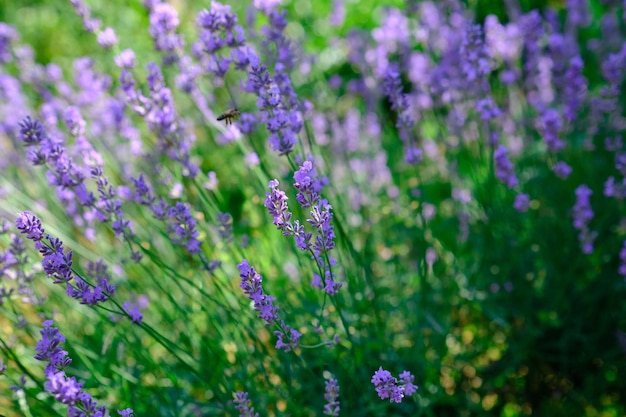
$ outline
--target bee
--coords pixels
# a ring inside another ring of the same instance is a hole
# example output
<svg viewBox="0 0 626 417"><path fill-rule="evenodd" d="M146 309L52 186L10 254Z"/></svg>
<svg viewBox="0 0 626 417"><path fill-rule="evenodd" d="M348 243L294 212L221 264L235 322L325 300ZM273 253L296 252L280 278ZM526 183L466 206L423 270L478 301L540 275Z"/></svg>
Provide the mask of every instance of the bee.
<svg viewBox="0 0 626 417"><path fill-rule="evenodd" d="M240 111L236 108L233 108L228 110L224 113L217 117L217 121L220 121L225 120L225 124L228 125L232 124L233 120L235 119L240 115Z"/></svg>

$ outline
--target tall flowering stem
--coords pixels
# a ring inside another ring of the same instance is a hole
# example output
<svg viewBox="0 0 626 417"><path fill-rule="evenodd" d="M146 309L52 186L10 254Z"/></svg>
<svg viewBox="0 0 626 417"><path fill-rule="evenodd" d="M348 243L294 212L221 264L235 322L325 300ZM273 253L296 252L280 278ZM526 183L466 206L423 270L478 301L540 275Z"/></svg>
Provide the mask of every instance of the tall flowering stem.
<svg viewBox="0 0 626 417"><path fill-rule="evenodd" d="M340 402L338 401L340 388L336 379L332 378L325 382L325 393L324 398L326 402L324 406L324 414L327 415L336 417L339 416L340 408Z"/></svg>
<svg viewBox="0 0 626 417"><path fill-rule="evenodd" d="M298 191L296 198L301 207L310 210L311 217L305 221L314 228L314 233L305 231L304 225L299 220L291 221L292 214L289 210L287 202L288 198L284 192L278 188L279 182L275 180L270 181L268 186L272 190L266 194L265 206L274 218L273 222L285 237L293 237L298 249L310 252L318 267L320 273L314 273L312 285L317 288L323 289L329 295L336 295L343 284L336 281L332 269L336 264L336 259L332 256L331 251L335 246L334 241L335 235L332 223L332 207L326 199L321 199L320 194L323 187L328 181L324 178L318 178L311 161L305 161L294 175L294 186Z"/></svg>
<svg viewBox="0 0 626 417"><path fill-rule="evenodd" d="M298 347L301 333L294 329L286 325L284 321L279 321L278 307L274 304L275 298L264 293L262 286L262 276L256 272L254 268L250 266L247 260L243 260L238 266L240 274L241 282L240 286L248 297L253 301L255 311L259 312L258 317L264 320L267 325L276 324L280 329L273 332L277 337L276 348L281 349L287 352Z"/></svg>
<svg viewBox="0 0 626 417"><path fill-rule="evenodd" d="M70 377L66 375L65 369L72 361L67 352L63 348L66 339L54 325L53 320L46 320L43 324L44 328L40 331L41 339L37 342L35 359L45 363L44 373L46 380L44 387L58 402L68 405L68 415L75 417L103 417L108 415L106 406L99 406L90 394L83 390L83 383L77 381L75 377ZM126 417L133 417L133 410L128 408L117 413Z"/></svg>

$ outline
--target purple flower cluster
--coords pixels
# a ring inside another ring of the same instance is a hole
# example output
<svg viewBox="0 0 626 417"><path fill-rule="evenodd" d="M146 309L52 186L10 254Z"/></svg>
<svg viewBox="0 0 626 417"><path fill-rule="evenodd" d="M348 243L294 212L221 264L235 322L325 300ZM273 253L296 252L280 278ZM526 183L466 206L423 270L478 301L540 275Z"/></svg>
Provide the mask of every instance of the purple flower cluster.
<svg viewBox="0 0 626 417"><path fill-rule="evenodd" d="M250 266L247 260L244 260L237 266L240 273L241 282L240 286L248 297L253 301L255 311L260 312L258 317L266 321L266 325L277 324L280 329L273 332L278 339L276 345L276 349L281 349L287 352L298 347L301 333L285 324L283 320L279 323L278 307L274 305L275 298L264 293L262 286L262 276L256 272L254 268Z"/></svg>
<svg viewBox="0 0 626 417"><path fill-rule="evenodd" d="M575 189L576 199L576 203L572 210L573 224L575 229L580 231L578 237L584 254L591 254L593 251L593 247L594 241L597 236L597 232L591 231L588 226L590 221L594 217L594 213L591 207L590 198L592 191L585 185L581 185Z"/></svg>
<svg viewBox="0 0 626 417"><path fill-rule="evenodd" d="M268 186L272 190L266 194L265 206L273 217L273 223L284 235L293 237L297 248L304 251L311 251L313 258L322 274L314 273L312 283L314 287L322 289L330 295L336 295L343 284L336 281L332 269L336 264L336 259L329 253L335 246L334 240L335 236L334 229L332 225L332 206L320 196L323 186L327 183L327 179L318 177L311 161L305 161L294 174L294 186L298 191L296 198L299 204L305 209L310 209L310 218L306 220L314 229L316 233L306 232L302 223L298 220L291 222L292 214L288 209L287 198L286 194L278 188L278 180L271 180ZM311 242L314 235L315 239Z"/></svg>
<svg viewBox="0 0 626 417"><path fill-rule="evenodd" d="M529 205L530 201L530 197L529 195L524 193L521 193L515 196L514 207L517 211L522 212L524 212L528 210Z"/></svg>
<svg viewBox="0 0 626 417"><path fill-rule="evenodd" d="M223 78L228 70L231 62L235 61L235 67L241 69L247 67L247 55L244 49L242 49L246 42L243 28L239 25L237 16L230 11L230 6L212 0L210 10L203 10L198 14L197 25L201 30L199 34L200 43L196 46L196 50L201 49L204 54L197 57L204 59L202 65L206 72L210 73L219 78ZM228 48L232 49L232 58L225 57L222 52Z"/></svg>
<svg viewBox="0 0 626 417"><path fill-rule="evenodd" d="M249 54L249 76L247 84L245 88L247 92L254 92L257 96L257 107L261 111L262 119L265 123L270 135L269 141L272 149L282 155L286 155L292 152L294 147L297 142L297 135L302 126L302 121L299 113L294 109L289 109L285 103L279 86L276 81L272 79L266 66L260 62L256 55Z"/></svg>
<svg viewBox="0 0 626 417"><path fill-rule="evenodd" d="M199 233L197 230L196 225L197 221L193 218L187 206L181 202L177 202L174 206L169 208L168 213L169 220L168 229L173 242L177 244L182 245L192 254L197 254L201 253L201 246L203 242L198 239Z"/></svg>
<svg viewBox="0 0 626 417"><path fill-rule="evenodd" d="M83 390L83 383L77 381L75 377L70 377L66 375L65 369L72 361L67 351L63 350L63 345L65 338L53 324L53 320L46 320L43 324L44 328L40 331L41 339L37 342L35 359L46 363L44 371L46 379L44 387L57 401L68 406L68 417L105 417L109 415L105 406L99 406L90 394ZM128 409L118 411L119 415L126 417L133 417L133 409Z"/></svg>
<svg viewBox="0 0 626 417"><path fill-rule="evenodd" d="M170 65L174 63L178 60L178 53L184 45L182 36L175 32L180 23L176 9L168 3L158 2L151 7L149 19L150 23L149 32L153 39L155 50L160 51L164 53L163 65Z"/></svg>
<svg viewBox="0 0 626 417"><path fill-rule="evenodd" d="M90 165L89 173L96 183L99 195L97 199L87 188L85 181L86 176L83 169L76 165L73 158L67 153L61 141L48 134L41 123L37 120L32 120L28 115L20 124L19 140L27 147L27 158L35 165L41 165L46 164L51 168L47 173L49 183L57 188L58 193L64 199L76 199L79 204L68 204L68 207L74 207L70 213L78 214L79 207L83 207L87 211L81 217L86 218L94 218L103 223L108 223L113 219L111 226L117 236L124 238L128 243L133 237L132 224L126 217L122 209L122 201L116 197L116 191L103 173L101 166L101 157L93 148L84 136L86 123L77 107L71 106L66 109L64 116L66 124L71 135L76 138L77 148L83 154L85 162ZM133 258L137 257L137 253L133 252ZM93 233L87 233L92 237Z"/></svg>
<svg viewBox="0 0 626 417"><path fill-rule="evenodd" d="M47 275L52 278L54 284L67 284L67 294L71 297L78 300L83 304L94 306L107 300L116 290L115 286L109 283L110 278L106 272L106 268L100 263L91 265L90 269L95 275L98 280L98 285L93 285L86 282L82 277L75 275L72 269L72 251L64 252L63 242L46 234L47 244L44 240L44 230L40 220L27 212L22 212L16 220L16 228L29 239L35 241L35 248L44 256L42 262L43 268Z"/></svg>
<svg viewBox="0 0 626 417"><path fill-rule="evenodd" d="M147 85L150 93L149 97L144 96L142 92L137 88L136 81L132 72L126 68L122 69L120 76L120 83L127 102L135 113L144 118L151 132L155 134L158 140L158 144L153 150L153 158L162 155L181 164L183 168L183 174L193 178L198 174L198 167L190 161L190 155L191 145L195 138L190 132L184 121L178 116L172 92L166 85L161 70L158 65L151 63L148 67Z"/></svg>
<svg viewBox="0 0 626 417"><path fill-rule="evenodd" d="M567 163L563 161L559 161L554 165L553 170L556 176L562 179L566 179L571 174L572 170L572 169Z"/></svg>
<svg viewBox="0 0 626 417"><path fill-rule="evenodd" d="M541 116L539 130L541 131L548 150L550 152L556 153L564 147L564 142L558 137L562 128L562 124L559 112L553 109L546 109Z"/></svg>
<svg viewBox="0 0 626 417"><path fill-rule="evenodd" d="M378 395L381 399L389 399L390 402L401 403L404 397L413 395L418 389L417 385L413 385L414 377L410 372L406 371L402 372L399 376L399 380L392 376L390 372L380 367L374 374L371 381L375 388Z"/></svg>
<svg viewBox="0 0 626 417"><path fill-rule="evenodd" d="M497 149L494 152L494 157L496 173L497 178L508 187L512 189L518 186L518 180L516 176L514 171L514 167L510 161L509 161L507 148L503 145L499 145Z"/></svg>
<svg viewBox="0 0 626 417"><path fill-rule="evenodd" d="M618 171L622 177L621 182L618 178L617 180L612 176L608 178L605 182L604 187L604 195L608 197L613 197L617 199L622 200L626 197L626 152L617 152L615 159L615 166Z"/></svg>
<svg viewBox="0 0 626 417"><path fill-rule="evenodd" d="M260 415L255 412L251 402L248 397L248 392L235 392L235 398L234 402L235 404L235 408L240 412L239 417L257 417Z"/></svg>
<svg viewBox="0 0 626 417"><path fill-rule="evenodd" d="M325 391L324 398L326 402L324 406L324 415L327 415L337 417L339 416L340 408L340 402L338 401L340 388L336 379L332 378L325 382Z"/></svg>

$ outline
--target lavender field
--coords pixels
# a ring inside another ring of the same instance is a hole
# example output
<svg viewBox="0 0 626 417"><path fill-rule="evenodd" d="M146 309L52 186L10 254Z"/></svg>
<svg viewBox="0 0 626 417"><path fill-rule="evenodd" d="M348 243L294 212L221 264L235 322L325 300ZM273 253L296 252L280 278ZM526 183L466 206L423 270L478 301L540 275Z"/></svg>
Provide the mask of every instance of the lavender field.
<svg viewBox="0 0 626 417"><path fill-rule="evenodd" d="M205 1L0 0L0 417L287 416L475 416L618 417L626 414L626 0L386 1L303 0Z"/></svg>

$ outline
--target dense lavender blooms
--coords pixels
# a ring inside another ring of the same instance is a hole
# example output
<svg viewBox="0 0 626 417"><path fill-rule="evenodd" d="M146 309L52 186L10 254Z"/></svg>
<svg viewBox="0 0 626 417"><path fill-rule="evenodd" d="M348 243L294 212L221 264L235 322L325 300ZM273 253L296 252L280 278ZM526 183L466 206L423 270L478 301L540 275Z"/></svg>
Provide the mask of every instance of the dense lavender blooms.
<svg viewBox="0 0 626 417"><path fill-rule="evenodd" d="M573 224L575 229L579 230L579 240L584 254L591 254L593 251L593 245L594 241L597 236L597 232L594 232L589 229L588 225L594 215L590 202L590 196L592 195L592 191L585 185L581 185L575 189L576 199L576 203L572 210Z"/></svg>
<svg viewBox="0 0 626 417"><path fill-rule="evenodd" d="M325 391L324 398L326 402L324 406L324 415L334 416L335 417L339 416L340 408L340 402L338 401L339 393L340 388L336 379L332 378L325 382Z"/></svg>
<svg viewBox="0 0 626 417"><path fill-rule="evenodd" d="M499 147L495 150L494 154L494 158L497 178L508 187L512 189L518 186L518 180L516 176L515 177L514 167L510 161L509 161L507 148L503 145L499 145Z"/></svg>
<svg viewBox="0 0 626 417"><path fill-rule="evenodd" d="M327 182L327 178L318 178L311 161L305 161L294 174L294 186L298 191L297 200L302 207L310 210L311 217L305 221L315 229L315 233L306 232L299 220L291 221L292 214L288 211L287 198L284 192L278 189L278 180L270 180L269 187L271 192L266 193L265 206L274 219L274 223L284 236L293 236L298 249L311 251L314 259L322 275L318 273L313 274L312 286L323 290L330 295L335 295L343 284L336 281L332 268L337 262L330 252L335 246L334 240L335 236L334 229L331 223L333 215L331 211L332 207L326 200L320 198L320 193L323 187ZM313 243L310 242L314 236Z"/></svg>
<svg viewBox="0 0 626 417"><path fill-rule="evenodd" d="M150 18L150 33L154 42L155 50L160 51L165 53L164 60L164 65L170 65L178 60L177 52L183 47L184 43L182 36L175 32L180 23L176 9L168 3L158 3L151 9Z"/></svg>
<svg viewBox="0 0 626 417"><path fill-rule="evenodd" d="M298 347L301 333L285 324L283 320L279 323L278 307L274 305L275 298L264 293L262 286L262 276L256 272L254 268L250 266L247 260L244 260L237 266L240 272L241 281L240 285L244 292L254 303L254 309L260 313L258 317L266 321L266 325L277 324L280 330L273 331L277 338L276 348L281 349L287 352Z"/></svg>
<svg viewBox="0 0 626 417"><path fill-rule="evenodd" d="M158 137L158 145L153 151L180 163L186 176L195 177L198 172L198 167L191 162L189 153L192 143L195 139L193 135L187 131L187 127L177 114L171 90L166 87L164 78L158 65L151 63L148 67L147 85L150 92L150 98L143 95L141 91L137 89L133 74L127 69L121 70L120 81L122 90L125 94L127 103L131 105L134 111L145 119L150 129Z"/></svg>
<svg viewBox="0 0 626 417"><path fill-rule="evenodd" d="M376 387L376 391L381 399L385 399L389 398L390 402L401 403L404 397L413 395L417 391L418 387L413 384L414 378L410 372L405 371L400 374L400 380L393 377L389 371L384 370L381 366L374 374L371 380L372 384Z"/></svg>
<svg viewBox="0 0 626 417"><path fill-rule="evenodd" d="M46 238L47 242L43 238L44 230L41 226L41 220L25 211L16 220L16 226L22 234L26 234L28 239L35 241L35 248L44 256L42 263L44 272L53 279L54 284L66 283L66 291L69 296L80 301L80 303L94 306L107 300L110 295L114 294L116 287L109 283L110 277L106 271L106 267L100 262L89 265L89 271L97 281L97 285L88 284L82 277L75 275L72 269L73 259L73 251L65 252L62 241L47 234Z"/></svg>
<svg viewBox="0 0 626 417"><path fill-rule="evenodd" d="M248 397L248 392L235 392L235 398L234 402L235 404L235 408L240 412L239 417L257 417L260 415L255 412L251 402Z"/></svg>
<svg viewBox="0 0 626 417"><path fill-rule="evenodd" d="M195 254L201 253L201 246L203 242L198 239L199 234L196 228L197 221L193 218L187 206L183 203L177 202L175 206L169 208L168 213L169 220L168 231L174 243L184 246L190 253Z"/></svg>
<svg viewBox="0 0 626 417"><path fill-rule="evenodd" d="M222 79L229 68L230 64L234 60L236 64L236 68L241 69L241 60L247 60L246 54L244 49L240 49L245 45L246 41L243 29L237 22L238 20L236 15L230 11L230 6L225 5L212 0L210 10L202 10L198 15L197 24L201 31L199 35L204 60L202 64L206 72L209 72ZM228 58L221 52L227 49L231 49L232 58Z"/></svg>
<svg viewBox="0 0 626 417"><path fill-rule="evenodd" d="M278 180L271 180L267 186L272 190L266 193L266 199L264 204L273 218L273 223L279 230L283 232L283 236L293 236L299 250L310 250L311 246L312 233L306 232L298 219L291 223L292 213L289 211L287 202L288 198L284 192L278 188L279 183Z"/></svg>
<svg viewBox="0 0 626 417"><path fill-rule="evenodd" d="M540 129L549 152L557 152L564 147L564 143L559 137L562 126L562 124L559 113L553 109L546 109L542 115L540 121Z"/></svg>
<svg viewBox="0 0 626 417"><path fill-rule="evenodd" d="M248 81L245 87L246 91L253 92L257 95L257 107L261 111L263 119L270 134L269 142L272 149L281 155L285 155L292 152L294 147L297 142L297 133L301 129L302 123L299 113L296 109L289 109L283 100L281 91L276 81L271 78L266 66L260 63L259 58L251 52L248 57L249 63Z"/></svg>
<svg viewBox="0 0 626 417"><path fill-rule="evenodd" d="M265 320L267 325L274 323L278 318L278 307L274 305L275 298L263 293L262 282L262 276L256 272L254 268L250 266L247 260L243 260L238 266L240 272L241 282L241 287L246 295L254 302L254 309L259 312L259 318Z"/></svg>
<svg viewBox="0 0 626 417"><path fill-rule="evenodd" d="M488 74L491 72L488 56L488 52L483 39L483 32L481 26L477 25L472 25L467 28L460 51L462 57L461 62L462 71L466 78L469 86L475 83L484 83Z"/></svg>
<svg viewBox="0 0 626 417"><path fill-rule="evenodd" d="M578 113L584 102L587 91L587 81L583 75L584 62L580 56L576 56L570 59L568 70L567 68L564 78L565 76L565 106L563 110L563 114L566 120L571 123L576 119Z"/></svg>
<svg viewBox="0 0 626 417"><path fill-rule="evenodd" d="M68 356L68 352L63 350L64 337L57 328L53 327L53 320L46 320L43 324L44 328L40 331L41 339L37 342L35 359L46 363L44 373L46 377L45 388L60 403L68 405L68 416L75 417L103 417L107 415L107 410L105 406L99 406L92 396L82 389L83 383L77 381L75 377L67 377L64 370L72 361ZM128 408L123 411L118 412L121 416L132 416L133 410Z"/></svg>

